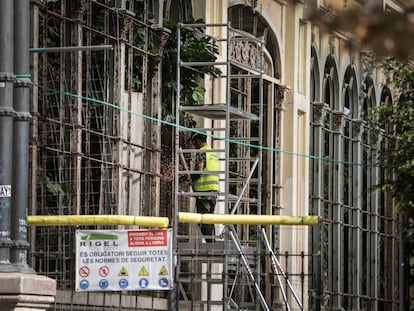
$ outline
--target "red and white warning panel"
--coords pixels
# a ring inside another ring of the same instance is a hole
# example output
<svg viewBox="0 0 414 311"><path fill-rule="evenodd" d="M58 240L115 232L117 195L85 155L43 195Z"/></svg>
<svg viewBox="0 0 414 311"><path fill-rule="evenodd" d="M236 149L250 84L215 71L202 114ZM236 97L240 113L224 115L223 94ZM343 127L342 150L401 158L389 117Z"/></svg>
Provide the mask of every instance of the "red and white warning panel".
<svg viewBox="0 0 414 311"><path fill-rule="evenodd" d="M138 230L76 230L76 291L111 291L144 290L170 290L173 286L172 259L172 229L158 229L150 230L140 229Z"/></svg>

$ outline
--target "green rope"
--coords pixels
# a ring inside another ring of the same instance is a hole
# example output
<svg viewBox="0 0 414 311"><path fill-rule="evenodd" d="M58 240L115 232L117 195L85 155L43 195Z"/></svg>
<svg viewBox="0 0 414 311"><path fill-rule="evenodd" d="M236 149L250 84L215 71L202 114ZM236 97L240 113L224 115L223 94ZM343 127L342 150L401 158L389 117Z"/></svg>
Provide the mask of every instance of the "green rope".
<svg viewBox="0 0 414 311"><path fill-rule="evenodd" d="M190 128L172 123L161 119L156 118L127 109L108 102L75 94L65 91L61 91L57 90L47 87L34 84L36 86L44 90L57 93L87 101L107 106L145 119L157 122L186 131L197 133L206 134L194 128ZM209 136L217 140L228 141L228 142L248 147L289 155L308 158L314 160L320 161L340 164L352 166L375 167L379 167L379 164L357 163L329 158L325 157L320 157L307 154L298 153L290 151L283 150L278 148L273 148L265 146L260 146L239 141L225 138L209 134L206 135Z"/></svg>

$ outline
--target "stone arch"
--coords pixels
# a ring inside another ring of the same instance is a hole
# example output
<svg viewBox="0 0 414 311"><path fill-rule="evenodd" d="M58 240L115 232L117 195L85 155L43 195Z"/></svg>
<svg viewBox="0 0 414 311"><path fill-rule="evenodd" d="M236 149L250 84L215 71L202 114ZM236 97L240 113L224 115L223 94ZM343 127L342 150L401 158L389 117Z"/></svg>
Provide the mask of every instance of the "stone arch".
<svg viewBox="0 0 414 311"><path fill-rule="evenodd" d="M374 108L377 105L376 100L375 88L373 80L371 76L367 75L362 82L361 87L361 100L362 98L361 107L361 112L364 116L365 115L369 114L370 109Z"/></svg>
<svg viewBox="0 0 414 311"><path fill-rule="evenodd" d="M332 110L339 109L339 103L338 100L339 96L338 88L339 90L338 73L337 68L335 60L333 56L329 55L326 60L324 68L323 76L322 95L322 99Z"/></svg>
<svg viewBox="0 0 414 311"><path fill-rule="evenodd" d="M382 88L380 100L380 105L384 104L388 104L392 103L392 94L390 88L387 86L385 86Z"/></svg>
<svg viewBox="0 0 414 311"><path fill-rule="evenodd" d="M165 11L164 15L166 19L185 20L192 16L192 1L190 0L181 1L179 0L167 0L165 4Z"/></svg>
<svg viewBox="0 0 414 311"><path fill-rule="evenodd" d="M311 50L310 75L310 100L311 102L315 102L320 100L320 91L319 93L321 81L320 76L319 60L318 57L315 47L312 47Z"/></svg>
<svg viewBox="0 0 414 311"><path fill-rule="evenodd" d="M346 69L344 76L342 88L342 104L343 110L345 114L352 118L357 118L359 114L358 113L359 109L358 104L358 93L357 80L355 70L350 64Z"/></svg>
<svg viewBox="0 0 414 311"><path fill-rule="evenodd" d="M281 75L281 62L279 42L274 32L263 16L259 14L249 6L236 4L228 8L228 15L229 19L232 23L232 27L239 29L258 37L263 36L265 41L265 46L266 52L272 60L273 69L269 71L274 73L274 78L280 79Z"/></svg>

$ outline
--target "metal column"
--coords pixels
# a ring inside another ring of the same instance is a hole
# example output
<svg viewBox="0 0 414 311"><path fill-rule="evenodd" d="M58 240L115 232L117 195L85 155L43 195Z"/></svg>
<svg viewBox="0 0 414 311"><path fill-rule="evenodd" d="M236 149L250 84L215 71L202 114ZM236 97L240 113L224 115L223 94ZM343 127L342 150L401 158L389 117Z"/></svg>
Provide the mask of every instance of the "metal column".
<svg viewBox="0 0 414 311"><path fill-rule="evenodd" d="M14 90L14 108L16 113L13 130L13 180L12 187L15 191L12 201L13 208L11 214L11 237L14 243L11 252L11 262L16 265L19 272L23 272L34 273L34 270L28 267L27 262L27 250L29 246L27 239L28 188L29 176L29 122L31 118L29 101L30 99L30 86L31 82L30 77L29 51L30 33L30 5L29 0L14 0L14 32L15 36L14 45L14 68L16 76L16 82Z"/></svg>
<svg viewBox="0 0 414 311"><path fill-rule="evenodd" d="M13 157L12 153L13 137L13 119L15 112L13 106L13 91L15 76L13 72L13 48L14 34L13 30L14 4L14 0L0 0L0 29L2 30L0 36L0 272L12 272L17 270L10 263L10 249L12 245L11 234L11 203L13 191L12 186L12 177Z"/></svg>

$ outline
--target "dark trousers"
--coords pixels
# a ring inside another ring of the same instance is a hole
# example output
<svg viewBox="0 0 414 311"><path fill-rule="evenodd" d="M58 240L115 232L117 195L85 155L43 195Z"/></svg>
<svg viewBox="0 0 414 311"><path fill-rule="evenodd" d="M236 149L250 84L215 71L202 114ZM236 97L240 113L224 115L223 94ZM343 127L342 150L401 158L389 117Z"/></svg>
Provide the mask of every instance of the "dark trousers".
<svg viewBox="0 0 414 311"><path fill-rule="evenodd" d="M207 197L197 197L196 200L196 205L197 213L202 213L200 214L209 213L214 213L215 206L216 204L216 200L215 198ZM215 228L214 224L200 224L200 228L202 233L205 237L206 242L214 242L215 240L214 235L215 237Z"/></svg>

